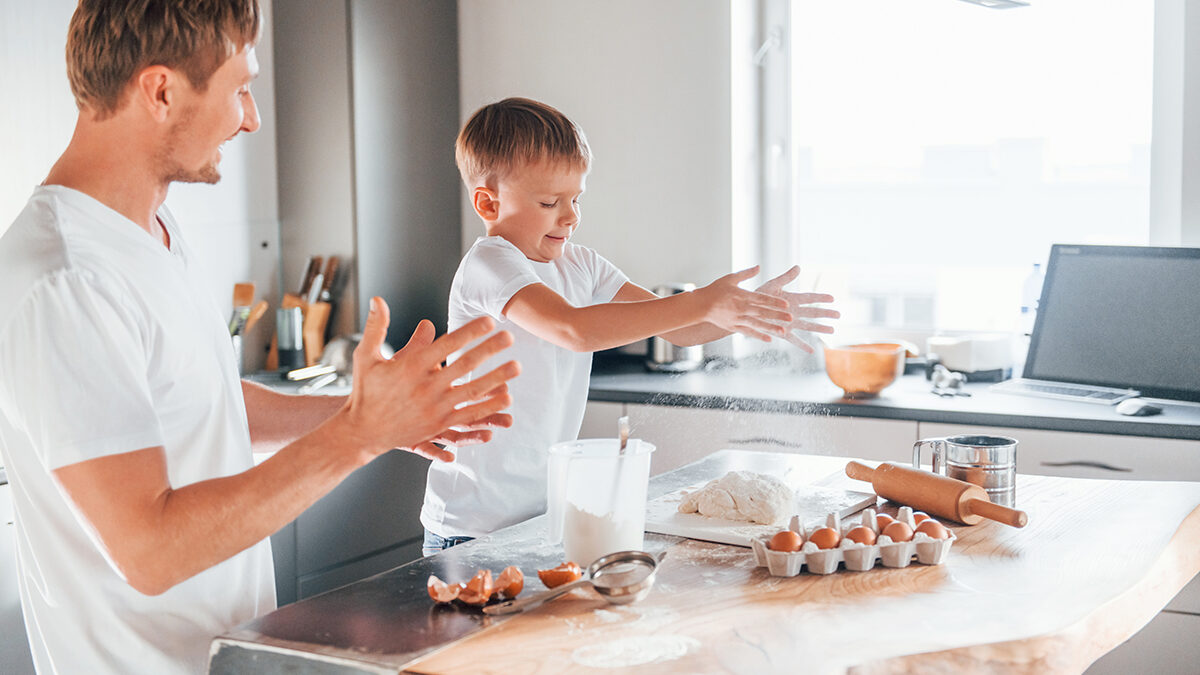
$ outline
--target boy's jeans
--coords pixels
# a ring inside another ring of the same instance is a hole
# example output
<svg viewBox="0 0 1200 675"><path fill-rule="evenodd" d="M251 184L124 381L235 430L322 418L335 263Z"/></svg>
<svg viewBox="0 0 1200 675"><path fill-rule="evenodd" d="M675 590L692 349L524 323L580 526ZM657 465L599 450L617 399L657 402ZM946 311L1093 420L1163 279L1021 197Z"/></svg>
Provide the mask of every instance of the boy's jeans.
<svg viewBox="0 0 1200 675"><path fill-rule="evenodd" d="M441 551L473 539L473 537L461 536L443 537L426 529L424 532L424 538L422 550L422 555L427 557L435 554Z"/></svg>

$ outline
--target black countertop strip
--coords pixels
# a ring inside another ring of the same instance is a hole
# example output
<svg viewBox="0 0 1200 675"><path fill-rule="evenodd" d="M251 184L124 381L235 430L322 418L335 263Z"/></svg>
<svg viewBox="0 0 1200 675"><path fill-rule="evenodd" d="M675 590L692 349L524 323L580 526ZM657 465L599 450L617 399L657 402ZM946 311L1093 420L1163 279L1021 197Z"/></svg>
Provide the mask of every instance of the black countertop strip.
<svg viewBox="0 0 1200 675"><path fill-rule="evenodd" d="M875 398L849 399L822 373L797 373L781 370L728 368L679 374L650 373L636 363L599 364L593 371L588 399L597 401L787 414L809 414L1032 429L1193 440L1200 440L1200 403L1150 399L1164 408L1163 414L1146 417L1133 417L1117 414L1115 406L993 393L988 383L968 383L964 389L972 396L947 398L932 394L930 383L920 374L904 375Z"/></svg>

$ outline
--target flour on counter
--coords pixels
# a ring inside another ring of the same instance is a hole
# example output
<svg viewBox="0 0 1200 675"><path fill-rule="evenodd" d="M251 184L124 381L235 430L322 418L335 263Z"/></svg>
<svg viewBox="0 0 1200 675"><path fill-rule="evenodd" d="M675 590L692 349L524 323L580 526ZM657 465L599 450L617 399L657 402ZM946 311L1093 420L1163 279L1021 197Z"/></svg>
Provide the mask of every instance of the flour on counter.
<svg viewBox="0 0 1200 675"><path fill-rule="evenodd" d="M684 497L678 508L680 513L698 513L708 517L775 525L792 515L795 499L794 491L781 480L772 476L745 471L732 471Z"/></svg>
<svg viewBox="0 0 1200 675"><path fill-rule="evenodd" d="M625 668L679 659L700 645L699 641L690 637L674 635L647 637L630 637L578 648L572 654L572 660L579 665L594 668Z"/></svg>

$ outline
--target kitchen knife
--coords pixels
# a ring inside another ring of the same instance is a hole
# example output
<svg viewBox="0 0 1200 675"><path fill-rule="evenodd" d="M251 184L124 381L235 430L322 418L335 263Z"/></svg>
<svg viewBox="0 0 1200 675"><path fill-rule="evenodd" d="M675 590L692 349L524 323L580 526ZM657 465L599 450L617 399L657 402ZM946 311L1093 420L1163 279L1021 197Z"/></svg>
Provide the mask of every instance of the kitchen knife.
<svg viewBox="0 0 1200 675"><path fill-rule="evenodd" d="M321 256L310 256L305 266L298 292L300 298L307 298L310 287L316 274L320 271L322 260Z"/></svg>
<svg viewBox="0 0 1200 675"><path fill-rule="evenodd" d="M339 257L335 255L331 255L327 260L323 277L323 286L317 299L323 302L331 302L332 298L332 294L340 262Z"/></svg>

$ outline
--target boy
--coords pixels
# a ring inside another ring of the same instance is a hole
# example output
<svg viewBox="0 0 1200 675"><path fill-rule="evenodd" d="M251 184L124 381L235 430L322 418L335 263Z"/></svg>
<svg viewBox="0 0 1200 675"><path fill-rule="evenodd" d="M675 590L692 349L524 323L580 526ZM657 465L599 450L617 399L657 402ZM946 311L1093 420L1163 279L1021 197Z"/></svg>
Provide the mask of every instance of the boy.
<svg viewBox="0 0 1200 675"><path fill-rule="evenodd" d="M478 239L464 257L452 283L449 305L449 329L481 316L489 316L515 336L509 356L522 364L522 375L509 384L513 399L513 427L496 431L492 441L481 448L459 448L454 463L430 465L421 520L426 530L426 555L539 514L545 509L547 449L556 442L576 439L585 409L592 352L659 335L678 345L702 344L738 332L764 341L783 336L811 352L791 331L832 332L832 328L797 318L838 317L837 311L800 305L833 301L829 295L783 293L782 287L797 277L796 267L754 292L737 287L757 274L757 267L725 276L696 291L662 298L635 284L595 251L568 242L580 222L580 201L590 164L590 150L581 129L553 107L527 99L511 98L480 108L465 125L456 141L456 159L474 209L484 223L487 236Z"/></svg>

